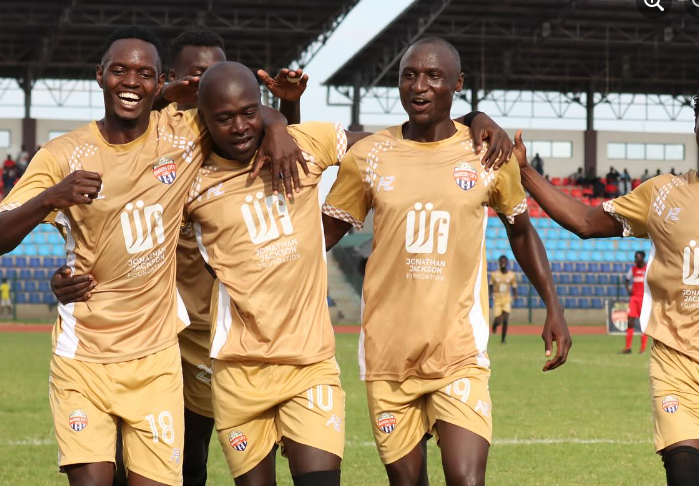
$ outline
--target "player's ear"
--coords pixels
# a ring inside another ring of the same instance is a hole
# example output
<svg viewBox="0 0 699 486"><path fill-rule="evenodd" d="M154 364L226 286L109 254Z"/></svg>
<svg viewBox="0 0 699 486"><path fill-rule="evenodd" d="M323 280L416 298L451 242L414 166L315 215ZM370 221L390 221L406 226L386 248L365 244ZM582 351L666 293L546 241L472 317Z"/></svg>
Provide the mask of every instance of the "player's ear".
<svg viewBox="0 0 699 486"><path fill-rule="evenodd" d="M96 79L100 88L104 87L103 86L102 84L103 76L103 68L101 64L96 65Z"/></svg>
<svg viewBox="0 0 699 486"><path fill-rule="evenodd" d="M454 90L455 92L459 92L462 91L464 83L464 73L459 73L459 74L456 85Z"/></svg>
<svg viewBox="0 0 699 486"><path fill-rule="evenodd" d="M158 77L158 83L155 94L158 97L161 93L166 77L165 73L161 73Z"/></svg>
<svg viewBox="0 0 699 486"><path fill-rule="evenodd" d="M168 79L167 77L168 82L174 82L176 79L176 75L173 69L171 67L168 72Z"/></svg>

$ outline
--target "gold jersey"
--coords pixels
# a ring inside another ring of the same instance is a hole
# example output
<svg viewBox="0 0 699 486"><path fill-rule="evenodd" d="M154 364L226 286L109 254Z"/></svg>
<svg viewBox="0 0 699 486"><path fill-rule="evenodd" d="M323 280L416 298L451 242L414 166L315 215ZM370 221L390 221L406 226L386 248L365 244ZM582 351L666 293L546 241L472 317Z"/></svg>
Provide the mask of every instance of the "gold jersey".
<svg viewBox="0 0 699 486"><path fill-rule="evenodd" d="M699 361L699 234L695 210L699 199L699 180L696 169L680 176L668 174L655 177L645 182L627 195L604 203L604 210L618 219L623 224L623 235L650 239L652 244L645 275L643 300L640 322L643 331L668 347Z"/></svg>
<svg viewBox="0 0 699 486"><path fill-rule="evenodd" d="M504 273L499 270L491 273L490 282L493 290L492 293L494 299L507 299L511 298L511 289L517 288L516 276L515 273L509 270Z"/></svg>
<svg viewBox="0 0 699 486"><path fill-rule="evenodd" d="M202 256L197 243L193 224L190 223L182 227L176 251L177 270L176 279L177 288L187 311L190 321L189 329L195 330L210 331L210 306L213 286L215 279L205 267L206 263Z"/></svg>
<svg viewBox="0 0 699 486"><path fill-rule="evenodd" d="M32 160L27 171L0 207L0 211L13 210L77 170L101 172L103 184L98 197L89 205L79 205L53 212L44 219L59 228L65 236L67 264L75 274L93 274L98 284L89 301L58 306L58 317L53 333L53 351L57 355L89 362L111 363L137 359L157 352L177 343L177 332L189 322L183 303L177 294L175 249L179 234L185 200L203 159L210 149L208 138L195 110L183 112L171 107L151 113L149 127L143 135L127 144L113 145L104 140L95 121L47 143Z"/></svg>
<svg viewBox="0 0 699 486"><path fill-rule="evenodd" d="M270 171L263 171L259 178L251 179L252 161L229 161L212 153L200 171L187 206L188 217L193 220L199 244L206 261L214 270L220 282L212 307L212 332L211 357L222 360L234 360L301 365L316 363L333 356L335 351L334 337L327 305L327 267L317 184L326 167L339 163L346 150L347 142L344 130L338 124L309 122L287 128L307 157L311 176L302 175L303 190L289 202L283 195L272 195Z"/></svg>
<svg viewBox="0 0 699 486"><path fill-rule="evenodd" d="M444 377L469 364L488 366L488 295L485 250L485 234L488 206L511 218L526 211L526 199L516 161L512 160L498 171L485 172L478 157L474 153L469 128L455 124L457 132L450 138L434 143L419 143L403 139L401 126L386 129L355 144L342 162L337 179L323 207L324 214L352 223L360 229L368 212L373 208L373 252L367 262L363 291L362 330L360 336L360 371L362 379L404 381L407 377L436 378Z"/></svg>

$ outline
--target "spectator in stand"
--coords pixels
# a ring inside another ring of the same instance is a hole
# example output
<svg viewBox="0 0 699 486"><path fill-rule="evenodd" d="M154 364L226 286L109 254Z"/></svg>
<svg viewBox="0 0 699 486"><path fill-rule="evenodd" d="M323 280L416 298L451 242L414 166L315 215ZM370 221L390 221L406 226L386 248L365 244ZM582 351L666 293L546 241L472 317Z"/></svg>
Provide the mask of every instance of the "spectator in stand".
<svg viewBox="0 0 699 486"><path fill-rule="evenodd" d="M25 172L30 160L29 154L26 150L22 150L19 155L16 162L16 166L20 177Z"/></svg>
<svg viewBox="0 0 699 486"><path fill-rule="evenodd" d="M641 182L644 182L650 179L651 177L651 176L648 169L646 167L646 169L642 175L641 178Z"/></svg>
<svg viewBox="0 0 699 486"><path fill-rule="evenodd" d="M661 171L662 170L658 169L656 171L655 177L659 176L661 175Z"/></svg>
<svg viewBox="0 0 699 486"><path fill-rule="evenodd" d="M570 176L570 178L575 184L579 185L583 185L585 181L585 175L582 167L579 167L577 171Z"/></svg>
<svg viewBox="0 0 699 486"><path fill-rule="evenodd" d="M537 152L534 158L531 162L532 167L541 175L545 174L544 173L544 162L541 158Z"/></svg>
<svg viewBox="0 0 699 486"><path fill-rule="evenodd" d="M584 180L584 185L594 187L599 178L596 175L593 168L589 167L586 172L586 176Z"/></svg>
<svg viewBox="0 0 699 486"><path fill-rule="evenodd" d="M545 178L549 183L551 183L550 177L547 173L545 176Z"/></svg>
<svg viewBox="0 0 699 486"><path fill-rule="evenodd" d="M604 188L604 197L610 199L619 197L619 187L616 182L612 182L608 179L606 184Z"/></svg>
<svg viewBox="0 0 699 486"><path fill-rule="evenodd" d="M7 309L9 317L12 317L12 313L11 288L6 278L3 278L0 287L0 316L4 315L4 310Z"/></svg>
<svg viewBox="0 0 699 486"><path fill-rule="evenodd" d="M7 170L15 167L16 165L15 161L11 158L10 154L8 153L4 162L2 168L3 173Z"/></svg>
<svg viewBox="0 0 699 486"><path fill-rule="evenodd" d="M677 175L674 168L675 167L671 168L670 173L671 175L675 176Z"/></svg>
<svg viewBox="0 0 699 486"><path fill-rule="evenodd" d="M595 177L592 182L593 196L595 198L599 198L604 197L606 191L606 187L601 178Z"/></svg>
<svg viewBox="0 0 699 486"><path fill-rule="evenodd" d="M619 185L621 195L627 194L631 189L631 182L632 180L629 173L627 169L625 168L622 174L619 179L620 184Z"/></svg>
<svg viewBox="0 0 699 486"><path fill-rule="evenodd" d="M615 184L618 180L620 175L616 169L612 166L606 176L607 181L607 184Z"/></svg>
<svg viewBox="0 0 699 486"><path fill-rule="evenodd" d="M3 187L3 196L7 196L7 195L14 186L19 177L18 176L18 170L13 160L12 165L8 168L6 165L3 169L2 177Z"/></svg>

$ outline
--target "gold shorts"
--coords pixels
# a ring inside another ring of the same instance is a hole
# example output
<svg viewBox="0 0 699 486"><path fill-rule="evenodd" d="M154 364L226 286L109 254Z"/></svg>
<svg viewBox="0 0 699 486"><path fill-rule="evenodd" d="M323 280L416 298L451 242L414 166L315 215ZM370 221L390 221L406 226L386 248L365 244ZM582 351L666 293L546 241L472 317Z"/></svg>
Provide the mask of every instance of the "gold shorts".
<svg viewBox="0 0 699 486"><path fill-rule="evenodd" d="M409 377L404 382L386 381L366 381L370 415L375 441L383 464L393 463L406 455L415 448L427 432L439 439L435 424L439 420L456 425L479 435L490 443L492 434L491 401L488 387L489 369L472 365L459 370L448 377L436 379L423 379L416 377Z"/></svg>
<svg viewBox="0 0 699 486"><path fill-rule="evenodd" d="M650 364L650 384L653 414L655 447L658 452L677 442L692 439L699 439L699 363L679 352L655 340L651 349Z"/></svg>
<svg viewBox="0 0 699 486"><path fill-rule="evenodd" d="M493 305L493 314L495 318L499 317L504 312L511 313L511 308L512 298L494 298Z"/></svg>
<svg viewBox="0 0 699 486"><path fill-rule="evenodd" d="M209 330L195 330L187 328L178 334L182 364L184 396L185 408L197 414L208 417L213 419L213 408L211 390L211 359L209 355L209 343L211 334Z"/></svg>
<svg viewBox="0 0 699 486"><path fill-rule="evenodd" d="M311 365L301 366L214 360L212 385L216 431L232 475L236 478L250 471L269 454L275 443L281 444L282 437L343 457L345 429L345 395L340 383L338 366L334 357Z"/></svg>
<svg viewBox="0 0 699 486"><path fill-rule="evenodd" d="M118 418L122 419L123 452L125 467L129 470L152 480L171 485L182 484L182 457L184 434L184 415L180 356L178 347L174 345L161 351L143 358L119 363L107 364L85 362L54 355L50 365L49 396L59 450L59 466L99 462L115 462L115 454Z"/></svg>

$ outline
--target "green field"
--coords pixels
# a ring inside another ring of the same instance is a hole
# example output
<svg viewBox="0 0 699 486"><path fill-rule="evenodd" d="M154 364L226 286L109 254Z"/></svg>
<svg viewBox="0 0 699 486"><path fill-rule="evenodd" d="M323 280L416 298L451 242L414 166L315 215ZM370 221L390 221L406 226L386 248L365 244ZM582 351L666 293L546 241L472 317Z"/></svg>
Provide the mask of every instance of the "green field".
<svg viewBox="0 0 699 486"><path fill-rule="evenodd" d="M539 337L512 335L505 346L492 339L490 349L493 371L490 386L494 408L494 443L491 448L486 481L491 485L664 485L664 471L660 458L654 454L648 393L647 356L620 356L615 353L623 347L623 337L577 336L571 356L564 368L548 374L540 372L543 361L543 345ZM66 478L57 473L55 444L47 396L47 378L50 355L50 336L41 334L0 334L0 354L3 365L0 369L0 486L68 484ZM342 381L347 393L347 444L343 467L343 484L362 486L388 484L373 444L363 385L357 378L356 347L357 335L339 335L337 359L342 367ZM212 485L232 484L217 441L212 441L209 481ZM431 440L429 462L431 485L443 484L438 449ZM278 458L279 485L291 485L285 458Z"/></svg>

